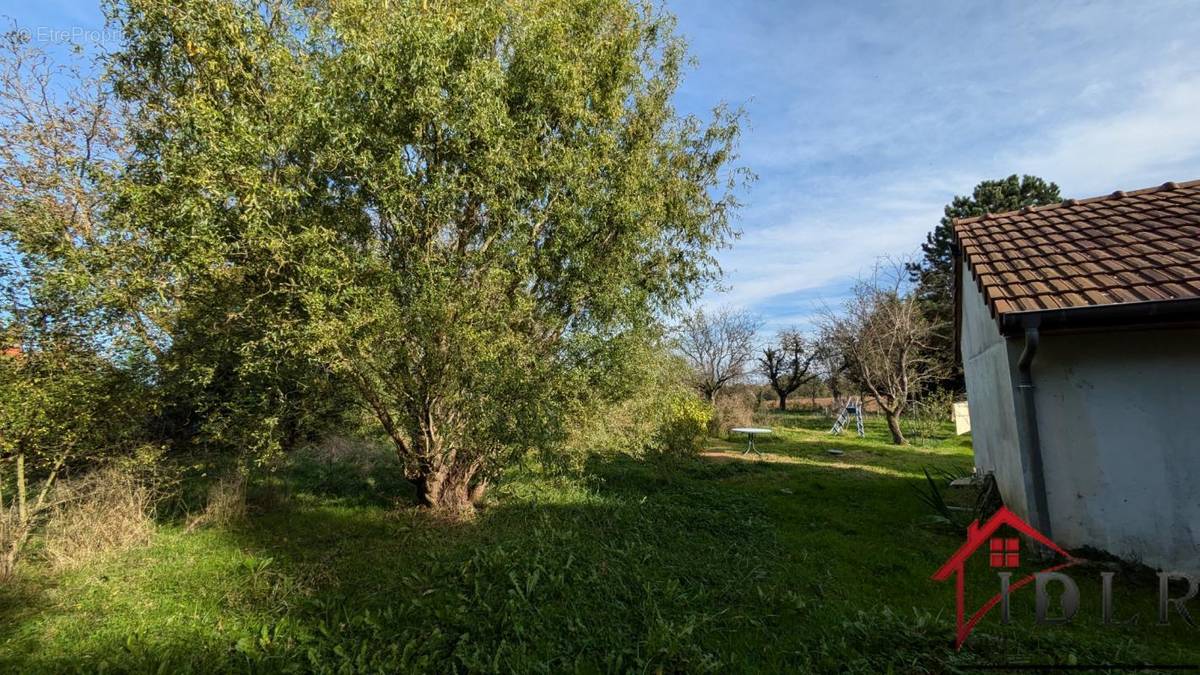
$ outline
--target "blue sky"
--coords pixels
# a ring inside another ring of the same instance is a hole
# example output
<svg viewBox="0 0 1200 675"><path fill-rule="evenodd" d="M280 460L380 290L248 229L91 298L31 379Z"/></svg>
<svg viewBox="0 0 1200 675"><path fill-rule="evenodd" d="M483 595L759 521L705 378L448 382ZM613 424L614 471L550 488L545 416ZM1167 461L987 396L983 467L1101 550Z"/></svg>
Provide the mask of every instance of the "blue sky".
<svg viewBox="0 0 1200 675"><path fill-rule="evenodd" d="M858 273L869 271L877 256L913 254L954 194L968 193L979 180L1027 172L1058 182L1066 196L1082 197L1200 177L1200 2L982 2L918 0L892 3L681 0L669 3L700 64L685 80L678 100L682 109L700 113L717 99L744 105L750 118L741 160L760 176L739 219L743 238L721 256L729 292L709 295L708 303L743 306L763 314L769 325L806 324L823 303L836 303Z"/></svg>
<svg viewBox="0 0 1200 675"><path fill-rule="evenodd" d="M745 107L749 117L740 160L759 175L737 220L743 237L720 255L728 291L709 294L705 304L741 306L763 315L768 328L809 324L815 311L840 299L856 275L868 270L878 257L912 255L954 194L968 193L979 180L1029 172L1060 183L1066 196L1084 197L1200 176L1200 1L1096 2L913 0L908 2L667 0L699 63L685 78L677 100L682 111L704 113L720 100ZM0 0L0 11L28 29L99 30L103 25L97 3Z"/></svg>

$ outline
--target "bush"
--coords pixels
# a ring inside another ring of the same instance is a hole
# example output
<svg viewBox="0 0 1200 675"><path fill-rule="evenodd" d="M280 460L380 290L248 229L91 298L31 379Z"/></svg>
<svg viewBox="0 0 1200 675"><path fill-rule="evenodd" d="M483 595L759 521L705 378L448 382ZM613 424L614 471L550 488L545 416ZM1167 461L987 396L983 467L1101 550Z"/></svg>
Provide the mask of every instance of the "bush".
<svg viewBox="0 0 1200 675"><path fill-rule="evenodd" d="M147 542L154 531L155 486L140 476L115 466L109 466L91 472L79 478L60 481L55 489L54 505L46 523L42 555L51 566L60 569L78 567L105 553L130 548Z"/></svg>
<svg viewBox="0 0 1200 675"><path fill-rule="evenodd" d="M927 393L918 401L911 405L902 421L905 422L911 436L931 440L943 435L943 424L953 421L953 404L956 398L952 392L941 390L934 390Z"/></svg>
<svg viewBox="0 0 1200 675"><path fill-rule="evenodd" d="M663 438L676 438L676 432L682 432L685 425L676 417L696 416L700 411L684 412L681 408L687 408L686 401L691 401L707 414L707 406L683 378L687 368L665 350L649 350L645 357L645 365L626 380L627 390L616 400L599 402L580 412L572 425L566 444L568 457L582 458L593 452L611 452L642 456L651 453L675 452L661 447ZM676 430L666 429L677 424Z"/></svg>
<svg viewBox="0 0 1200 675"><path fill-rule="evenodd" d="M144 385L130 371L122 370L73 337L41 336L32 348L0 351L0 580L13 574L32 535L43 528L52 513L55 484L59 477L73 470L88 470L115 457L126 457L142 446Z"/></svg>
<svg viewBox="0 0 1200 675"><path fill-rule="evenodd" d="M696 454L703 449L708 424L712 416L712 412L706 404L694 395L677 394L671 400L655 434L655 445L659 452L676 456L684 456Z"/></svg>
<svg viewBox="0 0 1200 675"><path fill-rule="evenodd" d="M718 394L714 403L714 408L712 417L708 423L708 430L711 435L718 436L725 434L732 428L750 426L753 422L757 400L755 393L747 388L739 388Z"/></svg>

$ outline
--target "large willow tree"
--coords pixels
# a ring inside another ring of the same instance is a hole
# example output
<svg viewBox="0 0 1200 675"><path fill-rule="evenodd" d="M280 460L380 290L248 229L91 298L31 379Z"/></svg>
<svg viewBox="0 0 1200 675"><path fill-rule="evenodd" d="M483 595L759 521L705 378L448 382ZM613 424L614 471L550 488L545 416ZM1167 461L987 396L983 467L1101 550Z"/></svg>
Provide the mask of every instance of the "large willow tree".
<svg viewBox="0 0 1200 675"><path fill-rule="evenodd" d="M322 0L264 4L211 0L130 0L109 10L126 39L112 63L117 93L132 111L134 158L118 182L108 219L135 251L124 255L125 289L140 289L139 313L174 315L173 326L244 336L239 352L244 367L270 372L321 372L347 381L393 443L424 503L439 508L466 508L514 453L554 444L578 404L616 386L660 316L693 297L716 272L710 251L726 242L739 172L728 168L738 131L737 118L718 108L710 123L676 113L671 104L686 53L668 18L629 0Z"/></svg>

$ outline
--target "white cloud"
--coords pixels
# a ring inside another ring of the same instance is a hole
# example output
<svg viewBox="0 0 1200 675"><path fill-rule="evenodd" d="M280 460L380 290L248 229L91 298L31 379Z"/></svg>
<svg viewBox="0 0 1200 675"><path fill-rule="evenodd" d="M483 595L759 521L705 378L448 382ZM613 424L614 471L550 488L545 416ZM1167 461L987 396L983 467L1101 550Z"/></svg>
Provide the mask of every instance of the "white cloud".
<svg viewBox="0 0 1200 675"><path fill-rule="evenodd" d="M836 282L854 278L869 270L880 256L907 257L918 249L925 233L937 220L948 193L932 196L925 189L903 194L898 186L889 186L875 192L860 193L856 198L846 194L847 205L826 213L800 214L783 224L758 228L746 233L733 249L722 253L720 258L731 287L727 293L710 298L711 304L728 304L751 308L777 297L825 288Z"/></svg>
<svg viewBox="0 0 1200 675"><path fill-rule="evenodd" d="M950 55L932 43L900 46L918 64L934 61L940 86L930 87L926 76L911 82L877 81L871 72L858 72L854 63L837 64L839 76L859 80L852 88L843 80L825 89L807 83L796 93L777 87L772 94L791 102L762 104L768 118L756 124L748 139L746 157L764 180L746 199L750 207L742 216L743 238L721 256L729 292L708 297L708 304L734 304L762 312L773 325L810 318L822 295L837 296L880 257L915 253L953 195L968 193L978 181L1018 173L1036 174L1060 184L1066 196L1084 197L1200 177L1200 73L1197 42L1164 37L1181 18L1168 12L1152 12L1125 26L1118 5L1089 5L1040 24L1026 16L1018 18L1030 28L1017 38L1012 56L971 51ZM796 99L816 91L827 94L814 102ZM783 60L803 51L780 53ZM936 59L960 59L948 65ZM1043 48L1053 37L1055 49ZM1020 52L1043 49L1031 56Z"/></svg>
<svg viewBox="0 0 1200 675"><path fill-rule="evenodd" d="M1046 134L1021 153L1014 154L1009 162L1015 166L1028 167L1027 172L1054 178L1075 196L1084 197L1120 189L1131 190L1171 180L1183 181L1200 177L1200 98L1200 72L1180 72L1177 68L1150 75L1144 83L1142 93L1128 107L1087 118L1076 119L1049 130ZM1184 176L1179 171L1192 171Z"/></svg>

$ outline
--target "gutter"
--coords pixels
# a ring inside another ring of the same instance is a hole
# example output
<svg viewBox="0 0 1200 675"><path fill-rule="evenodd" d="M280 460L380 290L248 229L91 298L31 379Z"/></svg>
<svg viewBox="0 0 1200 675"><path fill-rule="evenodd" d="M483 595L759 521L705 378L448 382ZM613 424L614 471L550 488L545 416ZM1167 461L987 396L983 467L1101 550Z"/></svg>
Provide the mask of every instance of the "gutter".
<svg viewBox="0 0 1200 675"><path fill-rule="evenodd" d="M1022 446L1025 450L1028 466L1026 486L1031 493L1033 504L1033 518L1036 528L1049 538L1053 538L1047 504L1048 502L1038 423L1034 384L1031 367L1040 343L1040 327L1036 317L1030 317L1024 324L1025 345L1018 361L1018 390L1024 412L1024 423L1021 428Z"/></svg>
<svg viewBox="0 0 1200 675"><path fill-rule="evenodd" d="M1018 312L1008 312L1000 316L1000 332L1006 336L1016 335L1032 323L1042 330L1068 329L1073 330L1086 330L1104 327L1133 326L1149 327L1154 325L1177 324L1190 324L1200 320L1200 297L1133 302Z"/></svg>

